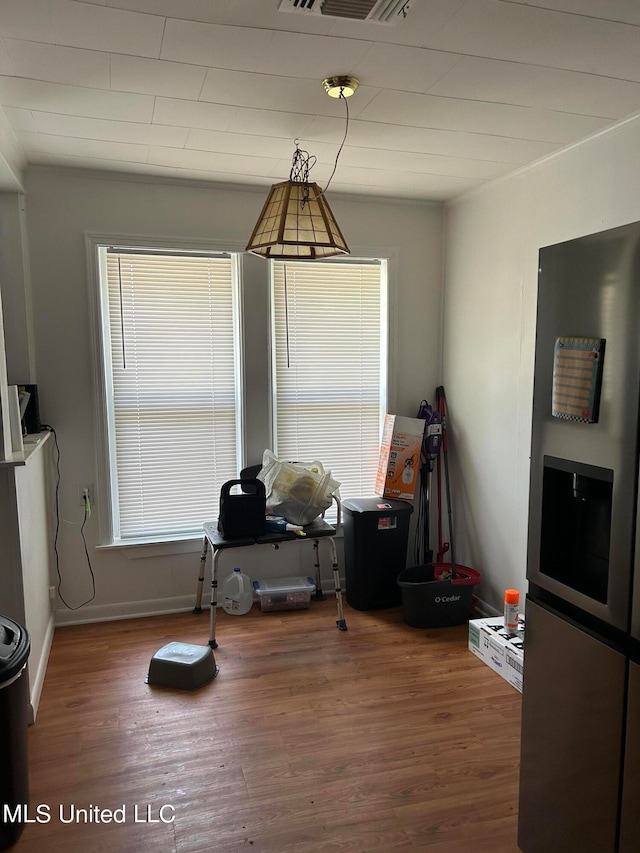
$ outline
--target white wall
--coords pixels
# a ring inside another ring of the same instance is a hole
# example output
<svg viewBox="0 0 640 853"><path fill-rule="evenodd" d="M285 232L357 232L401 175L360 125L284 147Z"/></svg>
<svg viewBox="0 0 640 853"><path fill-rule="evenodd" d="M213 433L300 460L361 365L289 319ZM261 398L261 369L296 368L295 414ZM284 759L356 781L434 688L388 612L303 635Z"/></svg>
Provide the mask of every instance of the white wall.
<svg viewBox="0 0 640 853"><path fill-rule="evenodd" d="M245 244L264 201L265 191L154 182L76 172L29 168L26 179L27 219L31 266L33 314L41 419L55 427L61 451L60 513L62 518L59 547L64 596L72 606L91 595L91 583L79 530L83 510L77 503L77 484L96 483L98 478L86 254L84 237L87 232L165 238L228 241L232 248ZM413 416L422 397L432 395L440 375L442 206L330 196L330 203L353 253L377 254L390 250L395 260L392 284L394 310L395 412ZM136 550L137 558L131 560L132 550L95 550L99 537L96 513L87 523L86 534L96 581L96 601L77 612L59 611L59 621L146 612L189 606L193 600L200 542L192 543L189 553L182 544L171 553L161 548ZM250 550L242 564L254 578L273 571L268 548ZM264 377L251 376L250 401L265 395Z"/></svg>
<svg viewBox="0 0 640 853"><path fill-rule="evenodd" d="M532 406L538 249L545 246L640 219L640 118L636 118L517 174L494 183L451 204L446 211L445 242L446 247L443 346L443 374L450 416L451 458L454 465L454 518L459 560L485 573L479 596L500 610L504 588L515 587L526 593L526 551L531 410Z"/></svg>

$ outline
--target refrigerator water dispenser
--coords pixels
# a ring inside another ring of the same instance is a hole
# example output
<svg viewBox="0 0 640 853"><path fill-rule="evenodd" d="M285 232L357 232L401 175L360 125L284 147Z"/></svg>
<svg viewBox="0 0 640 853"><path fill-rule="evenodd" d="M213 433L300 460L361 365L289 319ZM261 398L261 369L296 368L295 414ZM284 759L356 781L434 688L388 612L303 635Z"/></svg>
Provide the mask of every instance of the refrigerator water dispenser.
<svg viewBox="0 0 640 853"><path fill-rule="evenodd" d="M546 456L544 461L540 555L540 572L573 589L601 603L607 603L613 484L613 470Z"/></svg>

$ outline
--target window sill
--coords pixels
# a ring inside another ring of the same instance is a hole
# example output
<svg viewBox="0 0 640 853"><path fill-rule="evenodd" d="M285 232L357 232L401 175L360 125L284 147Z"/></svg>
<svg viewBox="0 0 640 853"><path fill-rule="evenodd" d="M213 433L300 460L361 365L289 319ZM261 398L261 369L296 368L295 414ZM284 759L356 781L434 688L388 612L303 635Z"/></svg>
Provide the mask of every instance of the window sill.
<svg viewBox="0 0 640 853"><path fill-rule="evenodd" d="M97 546L97 550L114 550L121 551L128 559L149 558L189 553L196 553L202 550L203 535L193 533L180 537L163 538L156 540L121 540Z"/></svg>
<svg viewBox="0 0 640 853"><path fill-rule="evenodd" d="M186 534L182 537L177 536L170 538L161 538L157 540L142 540L138 541L128 540L121 540L106 544L98 545L96 550L114 550L121 551L128 559L149 558L191 553L201 553L204 533L201 535L193 533ZM343 528L342 525L335 538L343 539ZM301 542L306 540L300 539Z"/></svg>

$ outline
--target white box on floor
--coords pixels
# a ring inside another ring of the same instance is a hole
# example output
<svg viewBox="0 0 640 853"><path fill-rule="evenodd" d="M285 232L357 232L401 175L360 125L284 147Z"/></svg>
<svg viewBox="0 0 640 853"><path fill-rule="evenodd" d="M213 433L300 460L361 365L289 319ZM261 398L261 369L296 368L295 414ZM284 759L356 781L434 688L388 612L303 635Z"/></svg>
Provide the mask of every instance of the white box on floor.
<svg viewBox="0 0 640 853"><path fill-rule="evenodd" d="M469 621L469 648L473 653L522 693L522 681L524 665L524 629L514 636L505 631L503 617L492 617L481 619L474 619ZM524 621L520 622L524 627Z"/></svg>

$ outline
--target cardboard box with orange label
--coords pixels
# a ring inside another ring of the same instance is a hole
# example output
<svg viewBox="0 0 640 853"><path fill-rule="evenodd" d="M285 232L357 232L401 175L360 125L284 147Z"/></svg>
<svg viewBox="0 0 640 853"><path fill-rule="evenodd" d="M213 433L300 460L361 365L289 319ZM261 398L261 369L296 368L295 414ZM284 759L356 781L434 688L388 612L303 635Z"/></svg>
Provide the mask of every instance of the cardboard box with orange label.
<svg viewBox="0 0 640 853"><path fill-rule="evenodd" d="M374 492L378 495L398 500L412 501L416 491L425 423L423 419L386 414L384 423L378 470Z"/></svg>

